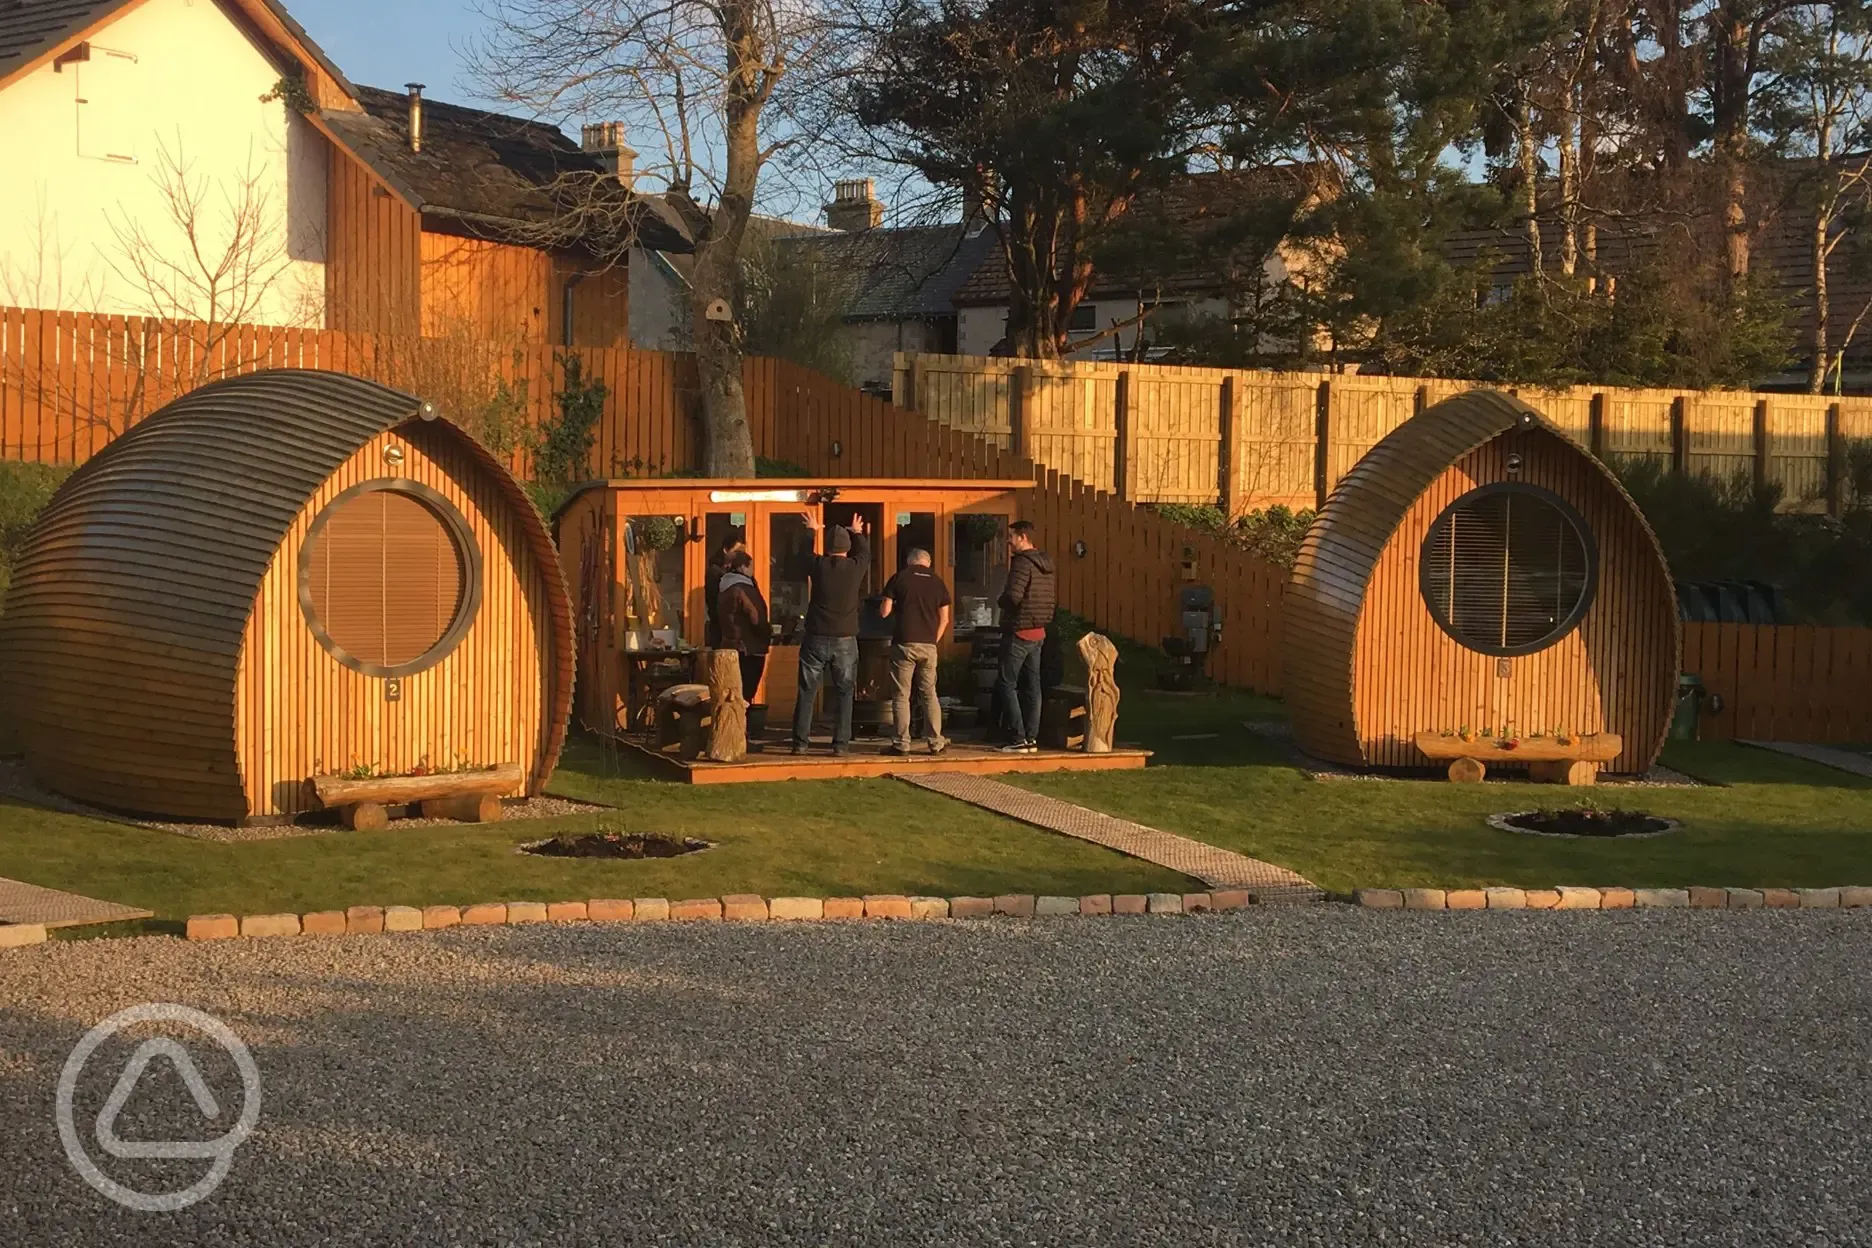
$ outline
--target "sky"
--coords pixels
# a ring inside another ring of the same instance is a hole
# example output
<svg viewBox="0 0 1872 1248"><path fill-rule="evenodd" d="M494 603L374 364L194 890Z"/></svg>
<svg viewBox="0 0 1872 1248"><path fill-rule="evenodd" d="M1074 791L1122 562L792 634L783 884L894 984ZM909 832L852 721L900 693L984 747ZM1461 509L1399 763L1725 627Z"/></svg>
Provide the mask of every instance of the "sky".
<svg viewBox="0 0 1872 1248"><path fill-rule="evenodd" d="M459 49L471 44L483 26L482 18L460 0L285 0L287 8L352 82L399 91L409 81L425 82L429 95L446 103L487 104L473 93Z"/></svg>

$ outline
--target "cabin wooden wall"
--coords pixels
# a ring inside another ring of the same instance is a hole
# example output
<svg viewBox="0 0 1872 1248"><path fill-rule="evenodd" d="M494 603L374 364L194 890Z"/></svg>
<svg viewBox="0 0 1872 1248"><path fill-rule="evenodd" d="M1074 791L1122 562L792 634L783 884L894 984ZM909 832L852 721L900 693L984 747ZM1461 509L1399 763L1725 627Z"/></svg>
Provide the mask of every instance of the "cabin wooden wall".
<svg viewBox="0 0 1872 1248"><path fill-rule="evenodd" d="M363 333L415 334L420 323L423 232L419 215L378 183L360 163L333 144L328 165L327 324L334 330Z"/></svg>
<svg viewBox="0 0 1872 1248"><path fill-rule="evenodd" d="M467 337L495 343L565 345L564 298L567 281L572 282L572 346L581 348L629 346L628 271L621 265L608 267L531 248L427 231L422 234L422 335L431 338Z"/></svg>
<svg viewBox="0 0 1872 1248"><path fill-rule="evenodd" d="M248 620L235 687L235 742L250 815L289 815L312 807L304 791L308 777L368 764L387 774L405 773L424 762L433 767L519 762L533 780L554 735L548 713L557 673L548 588L516 512L491 475L446 428L407 425L376 436L319 487L299 512L265 575ZM356 484L394 474L428 485L449 500L467 520L482 556L482 600L473 623L455 650L437 666L401 679L401 700L385 701L385 681L341 666L314 638L300 610L297 579L300 554L311 521L336 495ZM382 453L392 443L406 448L405 462L393 474Z"/></svg>
<svg viewBox="0 0 1872 1248"><path fill-rule="evenodd" d="M1637 512L1583 453L1554 433L1535 431L1500 435L1447 470L1416 500L1386 544L1370 579L1361 609L1351 671L1352 716L1364 762L1382 766L1424 765L1411 740L1417 732L1508 727L1515 732L1618 732L1626 747L1608 769L1623 772L1644 771L1657 755L1670 713L1678 664L1677 606L1670 580ZM1419 586L1420 551L1431 524L1456 499L1480 485L1507 479L1545 487L1571 502L1584 516L1600 549L1595 599L1577 628L1538 653L1502 660L1464 648L1438 626L1424 603ZM1503 461L1512 448L1523 454L1523 469L1511 478Z"/></svg>

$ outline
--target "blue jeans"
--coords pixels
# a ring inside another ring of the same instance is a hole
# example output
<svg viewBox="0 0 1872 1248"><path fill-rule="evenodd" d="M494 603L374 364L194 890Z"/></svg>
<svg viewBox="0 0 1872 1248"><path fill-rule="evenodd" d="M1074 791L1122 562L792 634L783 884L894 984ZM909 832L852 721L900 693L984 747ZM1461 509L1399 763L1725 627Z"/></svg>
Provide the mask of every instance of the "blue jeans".
<svg viewBox="0 0 1872 1248"><path fill-rule="evenodd" d="M1003 722L1010 734L1011 742L1037 741L1042 707L1041 655L1044 642L1024 640L1010 634L1004 637L996 692L1001 709Z"/></svg>
<svg viewBox="0 0 1872 1248"><path fill-rule="evenodd" d="M799 652L798 687L792 734L793 745L803 748L809 743L815 697L829 676L834 703L833 747L838 750L848 746L852 733L853 694L858 666L858 643L855 637L825 637L809 634L803 638Z"/></svg>

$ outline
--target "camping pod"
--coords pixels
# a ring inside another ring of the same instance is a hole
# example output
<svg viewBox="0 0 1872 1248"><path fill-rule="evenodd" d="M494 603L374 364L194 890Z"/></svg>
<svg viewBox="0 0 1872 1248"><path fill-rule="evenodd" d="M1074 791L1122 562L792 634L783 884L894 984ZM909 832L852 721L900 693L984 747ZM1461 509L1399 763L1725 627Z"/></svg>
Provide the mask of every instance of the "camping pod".
<svg viewBox="0 0 1872 1248"><path fill-rule="evenodd" d="M307 370L266 371L204 386L160 409L73 473L45 509L20 556L0 624L0 697L33 776L46 787L98 806L154 815L235 822L294 816L316 806L308 781L326 774L390 775L520 764L524 792L537 794L554 768L567 724L573 674L571 615L554 548L539 513L500 462L421 400L353 377Z"/></svg>
<svg viewBox="0 0 1872 1248"><path fill-rule="evenodd" d="M1545 422L1533 408L1504 394L1479 389L1437 404L1385 436L1336 486L1303 541L1284 599L1284 687L1298 744L1315 757L1361 766L1415 767L1431 762L1414 745L1418 733L1620 735L1623 749L1607 769L1642 773L1661 749L1674 696L1680 641L1676 595L1660 547L1640 511L1604 464Z"/></svg>

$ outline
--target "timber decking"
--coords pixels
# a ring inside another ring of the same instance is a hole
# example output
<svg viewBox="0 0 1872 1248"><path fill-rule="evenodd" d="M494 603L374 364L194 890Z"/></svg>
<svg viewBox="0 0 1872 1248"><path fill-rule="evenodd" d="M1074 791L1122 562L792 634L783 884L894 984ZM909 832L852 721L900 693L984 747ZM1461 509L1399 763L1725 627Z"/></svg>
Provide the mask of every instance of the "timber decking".
<svg viewBox="0 0 1872 1248"><path fill-rule="evenodd" d="M1138 749L1121 749L1105 754L1044 750L1032 755L1002 754L997 748L953 743L942 755L931 755L921 749L905 757L882 754L885 742L854 742L850 755L832 755L827 745L817 742L807 754L794 756L786 742L766 742L762 751L733 764L701 759L687 762L629 738L618 738L618 745L650 763L665 778L692 784L712 784L865 778L906 777L913 774L950 773L985 774L1138 769L1146 765L1151 752Z"/></svg>
<svg viewBox="0 0 1872 1248"><path fill-rule="evenodd" d="M50 928L107 923L153 917L150 911L0 877L0 924L40 924Z"/></svg>
<svg viewBox="0 0 1872 1248"><path fill-rule="evenodd" d="M1323 901L1323 890L1286 868L999 782L968 775L921 774L898 776L906 782L1041 828L1095 843L1201 880L1212 888L1246 889L1258 904Z"/></svg>

